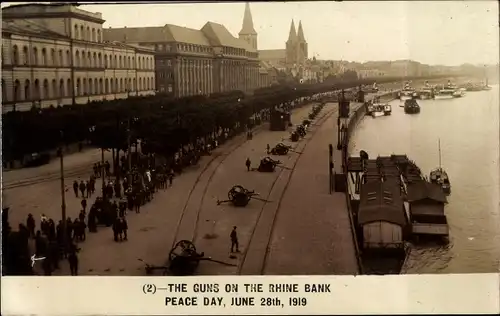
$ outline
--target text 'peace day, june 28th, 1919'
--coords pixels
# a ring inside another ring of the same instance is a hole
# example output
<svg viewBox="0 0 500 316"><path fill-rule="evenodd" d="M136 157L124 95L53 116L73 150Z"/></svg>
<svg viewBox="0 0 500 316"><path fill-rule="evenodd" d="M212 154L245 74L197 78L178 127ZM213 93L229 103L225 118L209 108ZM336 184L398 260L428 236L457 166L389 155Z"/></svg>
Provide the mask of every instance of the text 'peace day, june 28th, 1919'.
<svg viewBox="0 0 500 316"><path fill-rule="evenodd" d="M308 305L308 297L312 294L323 294L331 293L330 284L317 284L273 283L269 284L251 283L229 283L225 284L211 283L196 283L192 284L178 283L171 283L160 287L153 284L145 284L142 291L146 294L154 294L158 291L162 291L170 293L165 298L165 306L190 306L239 307L255 306L270 307L281 307L290 306L299 307ZM290 296L277 295L290 292ZM235 297L231 294L240 294ZM217 296L216 293L225 294Z"/></svg>

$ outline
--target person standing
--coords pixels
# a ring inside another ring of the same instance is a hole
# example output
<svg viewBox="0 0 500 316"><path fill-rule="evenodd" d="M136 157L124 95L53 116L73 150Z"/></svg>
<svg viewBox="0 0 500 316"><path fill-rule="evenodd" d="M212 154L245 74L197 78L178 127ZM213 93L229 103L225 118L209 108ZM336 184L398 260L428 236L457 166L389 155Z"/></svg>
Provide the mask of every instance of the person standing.
<svg viewBox="0 0 500 316"><path fill-rule="evenodd" d="M251 162L249 158L248 157L245 164L248 172L249 170L250 172Z"/></svg>
<svg viewBox="0 0 500 316"><path fill-rule="evenodd" d="M77 276L78 274L78 259L77 252L80 250L72 241L69 248L68 259L68 260L70 267L70 271L72 276Z"/></svg>
<svg viewBox="0 0 500 316"><path fill-rule="evenodd" d="M32 214L30 213L27 218L26 225L27 228L29 232L30 238L35 238L35 221Z"/></svg>
<svg viewBox="0 0 500 316"><path fill-rule="evenodd" d="M239 242L238 244L237 230L236 232L237 227L235 226L233 226L233 229L230 234L231 244L231 252L239 252Z"/></svg>

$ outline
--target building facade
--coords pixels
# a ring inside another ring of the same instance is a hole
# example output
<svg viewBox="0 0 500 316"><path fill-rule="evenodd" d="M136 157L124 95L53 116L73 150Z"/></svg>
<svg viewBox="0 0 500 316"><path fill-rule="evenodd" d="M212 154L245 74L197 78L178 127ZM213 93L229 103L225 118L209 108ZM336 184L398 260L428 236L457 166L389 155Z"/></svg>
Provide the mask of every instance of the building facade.
<svg viewBox="0 0 500 316"><path fill-rule="evenodd" d="M136 44L142 46L152 46L155 50L156 87L160 93L167 93L177 97L201 94L207 95L213 93L235 90L240 90L249 93L262 86L267 86L266 71L261 69L257 50L257 35L254 29L249 6L247 3L245 10L242 29L238 38L234 37L223 25L208 21L200 30L168 24L164 26L156 27L130 28L113 28L105 29L103 35L105 39L112 41L121 41L127 44Z"/></svg>
<svg viewBox="0 0 500 316"><path fill-rule="evenodd" d="M71 4L30 4L10 6L2 9L2 111L21 110L28 110L34 107L45 107L74 104L84 104L91 101L119 99L134 95L149 95L155 93L155 72L154 51L147 48L115 42L106 42L102 35L102 25L104 21L100 13L92 13L82 10Z"/></svg>

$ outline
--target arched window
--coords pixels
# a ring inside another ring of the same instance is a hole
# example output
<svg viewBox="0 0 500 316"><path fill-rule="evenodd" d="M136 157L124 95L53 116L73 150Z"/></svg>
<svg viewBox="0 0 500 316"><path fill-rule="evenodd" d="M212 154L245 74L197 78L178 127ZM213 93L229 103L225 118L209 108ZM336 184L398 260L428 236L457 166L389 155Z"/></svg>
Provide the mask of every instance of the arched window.
<svg viewBox="0 0 500 316"><path fill-rule="evenodd" d="M133 80L132 91L136 91L136 79L134 78Z"/></svg>
<svg viewBox="0 0 500 316"><path fill-rule="evenodd" d="M98 53L97 62L97 67L102 68L103 64L102 66L102 57L101 53Z"/></svg>
<svg viewBox="0 0 500 316"><path fill-rule="evenodd" d="M119 91L120 88L118 79L115 79L115 84L114 91L115 93L119 93L120 89Z"/></svg>
<svg viewBox="0 0 500 316"><path fill-rule="evenodd" d="M53 79L52 82L52 97L55 98L60 97L58 91L59 93L59 90L55 79Z"/></svg>
<svg viewBox="0 0 500 316"><path fill-rule="evenodd" d="M99 80L99 86L98 84L99 89L98 90L98 94L103 94L103 89L104 91L103 84L103 80L101 77Z"/></svg>
<svg viewBox="0 0 500 316"><path fill-rule="evenodd" d="M82 87L80 78L77 78L76 85L76 94L77 96L81 96L82 94Z"/></svg>
<svg viewBox="0 0 500 316"><path fill-rule="evenodd" d="M40 87L40 83L38 79L35 79L34 86L33 99L36 100L40 100L40 94L41 96Z"/></svg>
<svg viewBox="0 0 500 316"><path fill-rule="evenodd" d="M82 24L80 27L80 38L81 40L85 40L85 32L84 27Z"/></svg>
<svg viewBox="0 0 500 316"><path fill-rule="evenodd" d="M114 65L113 63L112 68L116 69L118 64L118 60L116 54L114 57Z"/></svg>
<svg viewBox="0 0 500 316"><path fill-rule="evenodd" d="M56 51L53 47L51 50L51 61L52 65L57 66L58 66L58 63L56 53Z"/></svg>
<svg viewBox="0 0 500 316"><path fill-rule="evenodd" d="M118 92L123 92L124 90L123 80L121 77L119 83L119 88Z"/></svg>
<svg viewBox="0 0 500 316"><path fill-rule="evenodd" d="M27 46L23 46L22 64L24 65L28 65L29 63L29 57L28 48Z"/></svg>
<svg viewBox="0 0 500 316"><path fill-rule="evenodd" d="M142 69L142 57L139 57L138 62L139 60L138 65L138 69Z"/></svg>
<svg viewBox="0 0 500 316"><path fill-rule="evenodd" d="M66 96L65 91L64 84L64 80L62 79L60 79L59 86L59 97L61 97L61 98L65 96Z"/></svg>
<svg viewBox="0 0 500 316"><path fill-rule="evenodd" d="M74 37L75 39L79 39L78 25L75 25L74 28Z"/></svg>
<svg viewBox="0 0 500 316"><path fill-rule="evenodd" d="M64 58L63 50L61 48L58 53L59 57L59 64L60 66L64 66L65 65Z"/></svg>
<svg viewBox="0 0 500 316"><path fill-rule="evenodd" d="M137 67L135 63L135 59L136 58L132 57L132 67L130 68L136 69Z"/></svg>
<svg viewBox="0 0 500 316"><path fill-rule="evenodd" d="M99 29L97 31L97 42L99 42L100 44L101 40L101 33Z"/></svg>
<svg viewBox="0 0 500 316"><path fill-rule="evenodd" d="M97 67L101 66L98 63L97 55L94 51L93 55L92 66Z"/></svg>
<svg viewBox="0 0 500 316"><path fill-rule="evenodd" d="M33 49L33 59L32 64L34 65L38 65L38 50L35 46Z"/></svg>
<svg viewBox="0 0 500 316"><path fill-rule="evenodd" d="M50 98L49 81L46 79L44 79L43 84L43 94L41 98L42 99L48 99Z"/></svg>
<svg viewBox="0 0 500 316"><path fill-rule="evenodd" d="M24 99L27 100L31 100L31 87L30 82L29 80L25 80L24 93Z"/></svg>
<svg viewBox="0 0 500 316"><path fill-rule="evenodd" d="M92 37L91 39L94 43L96 40L96 32L95 28L92 28Z"/></svg>
<svg viewBox="0 0 500 316"><path fill-rule="evenodd" d="M2 102L4 102L8 101L7 91L6 84L4 79L1 79L2 96Z"/></svg>
<svg viewBox="0 0 500 316"><path fill-rule="evenodd" d="M108 68L108 57L105 53L104 58L104 67L107 68Z"/></svg>
<svg viewBox="0 0 500 316"><path fill-rule="evenodd" d="M88 93L89 95L93 95L94 94L93 87L94 89L93 85L93 81L94 80L90 79L88 81Z"/></svg>
<svg viewBox="0 0 500 316"><path fill-rule="evenodd" d="M106 78L105 80L104 93L107 94L109 93L109 80Z"/></svg>
<svg viewBox="0 0 500 316"><path fill-rule="evenodd" d="M66 90L67 94L65 95L70 96L74 95L73 94L74 87L73 87L71 83L71 79L67 79Z"/></svg>
<svg viewBox="0 0 500 316"><path fill-rule="evenodd" d="M80 60L80 53L77 49L75 55L75 59L74 66L77 67L81 67Z"/></svg>
<svg viewBox="0 0 500 316"><path fill-rule="evenodd" d="M14 91L13 98L14 96L14 101L17 101L22 100L21 87L20 82L19 80L15 80L14 87Z"/></svg>
<svg viewBox="0 0 500 316"><path fill-rule="evenodd" d="M96 77L94 80L94 84L93 93L95 94L99 94L99 91L98 80Z"/></svg>
<svg viewBox="0 0 500 316"><path fill-rule="evenodd" d="M13 58L13 64L15 65L19 65L19 52L18 47L19 46L15 45L13 47L13 54L12 52L13 56L12 56Z"/></svg>
<svg viewBox="0 0 500 316"><path fill-rule="evenodd" d="M87 65L88 67L92 67L93 62L92 64L91 52L88 52L87 55Z"/></svg>
<svg viewBox="0 0 500 316"><path fill-rule="evenodd" d="M131 78L128 78L127 91L130 91L128 92L132 91L132 82Z"/></svg>
<svg viewBox="0 0 500 316"><path fill-rule="evenodd" d="M69 65L71 64L70 51L68 50L66 50L66 64L64 64L69 66L74 67L74 65Z"/></svg>
<svg viewBox="0 0 500 316"><path fill-rule="evenodd" d="M138 91L142 91L142 78L139 78L138 81Z"/></svg>
<svg viewBox="0 0 500 316"><path fill-rule="evenodd" d="M122 58L120 55L118 58L118 67L116 68L123 68L122 65Z"/></svg>
<svg viewBox="0 0 500 316"><path fill-rule="evenodd" d="M47 53L45 48L43 48L41 52L41 65L43 66L47 65Z"/></svg>
<svg viewBox="0 0 500 316"><path fill-rule="evenodd" d="M86 35L86 40L89 41L91 40L91 34L90 27L87 27L86 32L87 30Z"/></svg>
<svg viewBox="0 0 500 316"><path fill-rule="evenodd" d="M110 88L109 93L113 93L115 90L114 91L115 87L113 78L111 78L110 81Z"/></svg>
<svg viewBox="0 0 500 316"><path fill-rule="evenodd" d="M131 59L129 55L127 58L127 66L126 67L130 69L131 67L132 69L131 63Z"/></svg>
<svg viewBox="0 0 500 316"><path fill-rule="evenodd" d="M82 67L86 67L87 65L87 60L86 55L84 51L81 52L80 66Z"/></svg>
<svg viewBox="0 0 500 316"><path fill-rule="evenodd" d="M88 95L88 91L87 80L86 78L83 78L83 84L82 82L83 90L83 95Z"/></svg>

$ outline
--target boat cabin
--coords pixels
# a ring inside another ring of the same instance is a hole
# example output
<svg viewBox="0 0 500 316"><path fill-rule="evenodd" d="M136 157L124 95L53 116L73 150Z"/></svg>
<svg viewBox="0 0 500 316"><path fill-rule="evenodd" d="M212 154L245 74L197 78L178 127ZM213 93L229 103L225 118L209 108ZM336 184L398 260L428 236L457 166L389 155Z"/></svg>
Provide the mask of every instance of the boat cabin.
<svg viewBox="0 0 500 316"><path fill-rule="evenodd" d="M418 235L448 235L448 227L445 212L445 206L447 202L446 196L439 185L424 180L416 182L410 183L407 186L407 199L409 204L410 218L412 225L412 233Z"/></svg>
<svg viewBox="0 0 500 316"><path fill-rule="evenodd" d="M403 200L401 195L400 184L395 180L383 181L370 181L361 185L360 202L357 217L357 223L362 231L362 241L363 249L385 249L404 248L404 233L405 229L408 224L404 209Z"/></svg>

